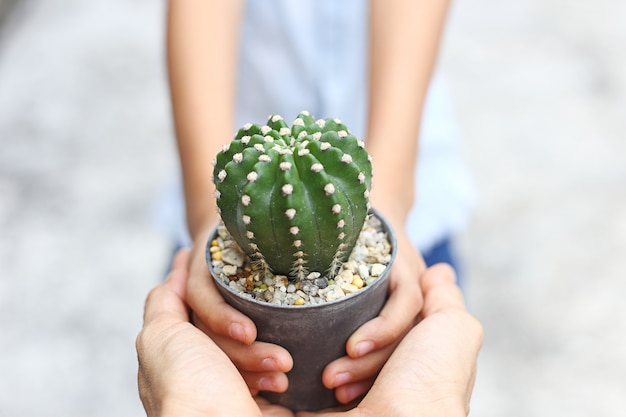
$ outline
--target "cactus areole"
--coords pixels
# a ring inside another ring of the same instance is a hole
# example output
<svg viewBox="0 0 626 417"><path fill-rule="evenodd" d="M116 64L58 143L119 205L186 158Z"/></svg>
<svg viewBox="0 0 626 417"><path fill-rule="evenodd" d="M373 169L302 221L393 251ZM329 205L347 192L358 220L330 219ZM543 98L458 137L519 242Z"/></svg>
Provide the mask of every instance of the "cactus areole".
<svg viewBox="0 0 626 417"><path fill-rule="evenodd" d="M372 171L371 159L364 146L338 119L316 119L307 112L301 112L290 127L279 114L270 116L266 125L246 124L238 132L235 138L219 152L214 162L215 194L220 215L227 229L243 251L255 262L277 274L285 275L293 279L302 279L310 272L318 272L332 277L340 266L349 256L358 238L368 213Z"/></svg>

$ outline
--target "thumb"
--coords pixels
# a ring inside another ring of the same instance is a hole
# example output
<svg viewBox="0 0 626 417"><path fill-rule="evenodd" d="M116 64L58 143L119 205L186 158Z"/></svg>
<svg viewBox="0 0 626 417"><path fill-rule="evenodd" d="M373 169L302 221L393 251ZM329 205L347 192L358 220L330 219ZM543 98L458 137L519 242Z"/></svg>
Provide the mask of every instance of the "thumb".
<svg viewBox="0 0 626 417"><path fill-rule="evenodd" d="M176 255L173 264L172 269L165 282L153 289L148 295L145 303L144 312L144 326L158 317L167 316L171 318L182 321L189 321L189 315L186 304L184 300L185 289L188 275L187 266L189 255L189 250L181 250Z"/></svg>
<svg viewBox="0 0 626 417"><path fill-rule="evenodd" d="M423 308L421 313L423 317L427 317L438 312L449 309L461 310L465 311L465 306L463 296L459 288L456 284L456 276L453 268L447 264L441 263L428 268L421 276L421 284L424 300Z"/></svg>

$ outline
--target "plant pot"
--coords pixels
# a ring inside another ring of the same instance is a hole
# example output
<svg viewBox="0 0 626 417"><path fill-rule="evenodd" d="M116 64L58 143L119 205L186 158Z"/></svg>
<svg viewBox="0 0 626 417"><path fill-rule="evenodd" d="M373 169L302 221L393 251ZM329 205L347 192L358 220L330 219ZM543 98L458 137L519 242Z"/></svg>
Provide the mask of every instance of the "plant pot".
<svg viewBox="0 0 626 417"><path fill-rule="evenodd" d="M339 405L335 398L334 391L324 387L322 383L322 373L325 367L334 360L346 355L345 345L348 339L357 328L378 315L387 298L389 270L397 252L395 232L391 228L388 222L373 209L372 214L379 219L391 245L391 259L384 271L374 282L355 293L337 300L320 304L299 306L279 305L257 301L234 292L218 277L214 273L208 248L211 240L215 238L216 231L213 232L207 246L207 262L217 287L226 302L250 318L257 326L257 340L280 345L290 352L293 359L293 368L288 374L289 386L285 393L264 392L260 394L272 403L284 406L294 411L315 411Z"/></svg>

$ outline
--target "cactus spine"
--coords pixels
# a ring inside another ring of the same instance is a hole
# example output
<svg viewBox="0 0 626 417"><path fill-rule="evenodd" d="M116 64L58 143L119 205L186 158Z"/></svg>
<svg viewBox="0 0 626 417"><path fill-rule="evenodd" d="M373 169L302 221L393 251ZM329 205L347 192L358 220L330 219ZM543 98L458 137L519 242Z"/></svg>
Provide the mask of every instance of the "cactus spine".
<svg viewBox="0 0 626 417"><path fill-rule="evenodd" d="M215 194L222 221L242 250L254 261L278 274L301 280L309 272L328 273L331 277L350 254L357 240L368 212L372 170L370 157L361 142L337 119L315 119L307 112L301 112L290 127L279 115L271 115L266 125L247 124L239 130L234 140L217 154L214 169Z"/></svg>

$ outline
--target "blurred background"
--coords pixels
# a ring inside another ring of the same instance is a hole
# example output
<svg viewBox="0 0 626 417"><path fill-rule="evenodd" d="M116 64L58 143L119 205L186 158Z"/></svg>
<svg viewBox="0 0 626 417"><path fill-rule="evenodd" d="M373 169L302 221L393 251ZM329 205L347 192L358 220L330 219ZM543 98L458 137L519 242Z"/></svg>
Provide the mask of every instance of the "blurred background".
<svg viewBox="0 0 626 417"><path fill-rule="evenodd" d="M486 417L569 416L619 416L626 410L626 71L626 3L609 0L517 0L506 2L478 0L454 3L439 65L448 80L464 135L466 158L478 186L479 202L470 225L457 242L463 261L468 305L485 326L486 336L470 415ZM140 327L144 296L162 277L169 252L168 242L155 225L154 204L177 169L164 68L164 1L147 0L0 0L0 416L143 416L137 393L134 339Z"/></svg>

